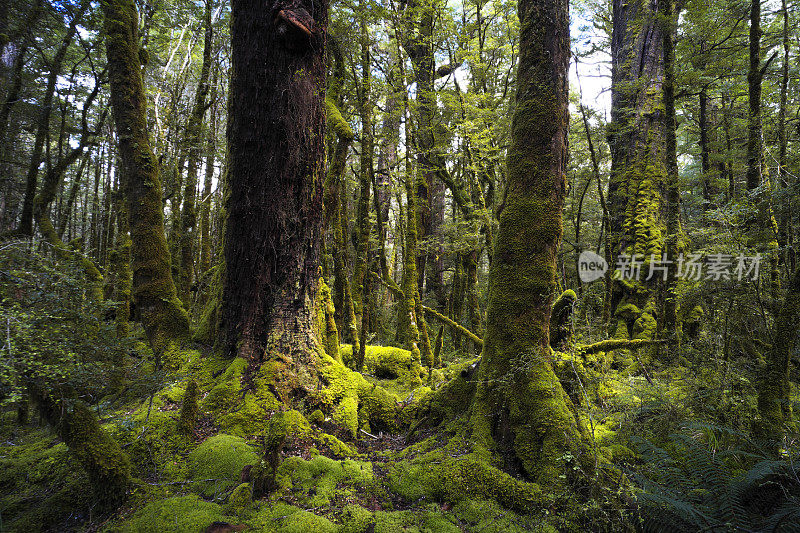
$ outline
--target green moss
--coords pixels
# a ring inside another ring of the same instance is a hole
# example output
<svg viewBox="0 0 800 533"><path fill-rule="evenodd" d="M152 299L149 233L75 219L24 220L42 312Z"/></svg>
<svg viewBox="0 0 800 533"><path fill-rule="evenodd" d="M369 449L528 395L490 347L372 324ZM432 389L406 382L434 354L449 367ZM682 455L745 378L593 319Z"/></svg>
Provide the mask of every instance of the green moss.
<svg viewBox="0 0 800 533"><path fill-rule="evenodd" d="M264 506L253 519L248 522L255 531L260 531L273 533L336 533L338 529L336 525L329 520L294 506L282 502L278 502L272 505Z"/></svg>
<svg viewBox="0 0 800 533"><path fill-rule="evenodd" d="M199 410L198 404L199 390L196 380L190 380L185 392L178 421L178 431L186 435L192 435L193 433Z"/></svg>
<svg viewBox="0 0 800 533"><path fill-rule="evenodd" d="M368 382L362 375L347 368L342 364L323 354L319 371L324 387L317 396L317 400L323 404L328 412L337 413L336 417L340 423L344 424L348 431L353 435L352 412L357 408L359 427L370 427L375 430L384 430L395 431L399 428L397 416L399 409L396 399L381 388Z"/></svg>
<svg viewBox="0 0 800 533"><path fill-rule="evenodd" d="M368 490L374 482L374 477L371 464L359 462L347 459L339 461L319 455L307 461L299 457L288 457L278 466L276 478L279 494L290 495L306 507L318 507L330 505L334 501L347 501Z"/></svg>
<svg viewBox="0 0 800 533"><path fill-rule="evenodd" d="M247 465L253 465L259 461L259 457L251 447L241 438L229 435L220 434L206 440L190 453L188 458L189 472L193 479L198 482L198 488L205 497L218 497L238 483L243 468Z"/></svg>
<svg viewBox="0 0 800 533"><path fill-rule="evenodd" d="M316 318L318 331L317 336L321 341L326 353L335 360L342 361L339 351L339 334L335 319L335 309L330 289L322 276L319 281L319 286L316 307Z"/></svg>
<svg viewBox="0 0 800 533"><path fill-rule="evenodd" d="M251 507L253 498L253 490L250 483L243 483L238 485L231 494L225 507L226 514L237 515L241 515L248 509Z"/></svg>
<svg viewBox="0 0 800 533"><path fill-rule="evenodd" d="M227 411L235 407L241 401L242 377L247 366L247 361L242 358L237 358L232 361L213 387L202 401L200 405L205 410L217 413Z"/></svg>
<svg viewBox="0 0 800 533"><path fill-rule="evenodd" d="M387 465L389 473L389 485L392 491L401 495L407 499L415 501L425 497L440 501L455 502L471 498L491 498L508 508L526 512L546 504L548 499L537 484L520 481L503 472L487 463L486 459L475 454L469 454L454 458L438 449L412 461Z"/></svg>
<svg viewBox="0 0 800 533"><path fill-rule="evenodd" d="M308 418L309 422L313 424L318 425L325 421L325 417L321 410L317 409L311 413L311 414Z"/></svg>
<svg viewBox="0 0 800 533"><path fill-rule="evenodd" d="M74 455L86 470L94 488L98 502L103 506L112 506L124 499L131 480L131 464L129 456L121 449L119 445L106 431L101 428L97 418L83 402L75 402L71 416L65 417L64 427L59 432Z"/></svg>
<svg viewBox="0 0 800 533"><path fill-rule="evenodd" d="M66 530L76 525L76 517L90 513L90 508L94 506L92 484L80 464L71 454L66 444L57 442L52 433L42 428L20 434L16 427L17 437L4 434L0 446L0 507L5 531L43 531L49 528L61 527Z"/></svg>
<svg viewBox="0 0 800 533"><path fill-rule="evenodd" d="M270 419L266 427L264 443L266 449L272 449L280 447L285 440L290 439L305 439L309 437L312 431L309 423L302 414L294 410L275 413Z"/></svg>
<svg viewBox="0 0 800 533"><path fill-rule="evenodd" d="M235 407L231 411L221 415L216 420L216 424L219 429L229 434L241 437L246 437L258 434L262 431L269 416L268 408L274 409L279 407L278 401L266 402L267 407L265 407L265 403L258 400L252 391L246 392L243 400Z"/></svg>
<svg viewBox="0 0 800 533"><path fill-rule="evenodd" d="M401 384L408 387L418 386L427 378L427 372L418 365L415 365L414 356L410 351L395 347L367 346L365 352L365 358L363 372L383 380L396 380ZM352 345L341 345L342 360L350 367L354 362L352 351Z"/></svg>
<svg viewBox="0 0 800 533"><path fill-rule="evenodd" d="M179 497L174 497L150 503L138 511L121 526L122 533L161 533L167 531L178 533L197 533L203 531L214 522L224 521L223 509L217 504L204 501L194 495Z"/></svg>

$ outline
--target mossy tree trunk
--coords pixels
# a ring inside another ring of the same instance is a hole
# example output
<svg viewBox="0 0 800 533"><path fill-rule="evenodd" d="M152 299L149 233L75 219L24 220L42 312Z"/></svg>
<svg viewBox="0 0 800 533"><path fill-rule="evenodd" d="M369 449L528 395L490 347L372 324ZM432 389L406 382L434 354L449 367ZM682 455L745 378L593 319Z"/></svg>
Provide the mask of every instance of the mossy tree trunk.
<svg viewBox="0 0 800 533"><path fill-rule="evenodd" d="M780 438L787 424L792 423L792 408L790 400L789 368L791 359L796 349L798 337L797 325L800 320L800 269L798 269L791 280L783 303L776 318L774 343L768 353L766 364L759 387L758 400L758 408L762 418L759 430L763 437Z"/></svg>
<svg viewBox="0 0 800 533"><path fill-rule="evenodd" d="M151 149L146 119L146 100L141 72L138 31L138 14L133 0L104 0L102 3L112 105L119 145L120 173L127 200L131 237L131 268L133 276L133 296L147 336L156 358L156 365L160 366L162 353L173 344L182 342L188 338L189 330L188 317L177 296L171 274L170 256L164 234L161 185L157 161Z"/></svg>
<svg viewBox="0 0 800 533"><path fill-rule="evenodd" d="M677 159L676 123L675 106L675 53L673 39L673 34L676 20L673 7L673 0L660 0L659 8L661 16L665 74L662 88L664 105L665 156L667 165L666 188L666 224L667 236L666 249L670 264L664 289L663 306L663 330L671 340L670 346L673 356L677 356L678 340L677 328L678 324L677 315L677 266L680 238L680 206L679 175Z"/></svg>
<svg viewBox="0 0 800 533"><path fill-rule="evenodd" d="M80 400L56 398L50 391L46 391L38 384L30 384L29 390L41 415L53 428L88 474L97 501L103 510L110 510L126 498L128 489L131 483L131 460L115 440L101 427L96 415L92 412L89 406Z"/></svg>
<svg viewBox="0 0 800 533"><path fill-rule="evenodd" d="M612 160L607 201L611 222L612 260L638 253L638 259L645 262L640 279L614 283L612 292L611 313L617 315L623 310L633 310L633 315L628 317L628 323L651 322L657 314L659 275L646 282L647 267L652 257L660 261L665 250L666 232L666 204L664 200L667 176L666 144L662 82L665 74L664 64L662 26L658 19L658 0L613 0L613 25L611 46L612 58L612 119L608 136ZM634 326L635 331L626 331L630 337L642 334L651 335L648 328ZM621 316L616 316L620 326L625 324ZM611 330L620 331L613 324Z"/></svg>
<svg viewBox="0 0 800 533"><path fill-rule="evenodd" d="M315 336L315 304L319 282L320 244L323 225L323 186L325 158L325 118L327 2L306 0L301 2L234 0L231 8L232 68L228 129L229 160L227 181L225 250L226 272L223 291L222 312L225 354L249 360L250 376L267 360L283 366L296 377L293 388L313 387L319 343Z"/></svg>
<svg viewBox="0 0 800 533"><path fill-rule="evenodd" d="M552 369L553 354L549 345L549 328L551 305L556 285L556 260L562 236L562 213L566 184L565 175L567 154L569 33L567 0L521 0L518 5L521 33L516 96L507 166L507 192L494 245L493 261L490 268L486 334L471 418L474 446L499 457L504 469L546 486L562 484L560 476L573 474L572 465L567 467L569 455L581 459L586 445L571 403Z"/></svg>
<svg viewBox="0 0 800 533"><path fill-rule="evenodd" d="M216 143L217 125L216 116L217 84L217 75L216 71L211 85L209 126L207 137L207 154L201 205L200 228L200 274L205 275L211 267L212 247L211 220L212 190L216 159Z"/></svg>
<svg viewBox="0 0 800 533"><path fill-rule="evenodd" d="M205 0L204 25L205 32L202 64L193 108L187 125L186 140L188 153L187 162L187 173L183 197L183 208L181 220L181 239L179 293L184 306L188 311L191 307L191 289L194 272L194 260L195 230L197 218L196 213L196 196L198 173L202 152L201 141L204 117L206 113L212 57L213 34L212 17L212 0Z"/></svg>

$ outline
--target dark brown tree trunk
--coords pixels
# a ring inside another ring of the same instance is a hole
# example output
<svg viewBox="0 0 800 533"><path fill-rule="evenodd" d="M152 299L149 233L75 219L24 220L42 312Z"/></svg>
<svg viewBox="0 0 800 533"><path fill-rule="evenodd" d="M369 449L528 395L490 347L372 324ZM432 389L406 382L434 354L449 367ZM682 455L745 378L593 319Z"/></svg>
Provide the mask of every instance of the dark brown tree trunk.
<svg viewBox="0 0 800 533"><path fill-rule="evenodd" d="M318 288L321 232L323 223L322 199L325 159L325 116L327 1L233 0L231 29L232 59L228 132L229 160L225 256L226 264L222 308L225 354L245 358L253 371L265 361L281 357L300 378L297 387L310 386L319 346L313 332L315 316L314 304Z"/></svg>
<svg viewBox="0 0 800 533"><path fill-rule="evenodd" d="M121 183L125 185L132 243L131 264L133 275L133 296L150 344L156 357L156 365L161 366L161 355L171 344L184 342L189 333L188 317L177 296L170 270L170 257L164 233L161 184L157 161L151 149L146 120L146 100L141 72L138 32L138 14L133 0L110 0L102 2L111 93L111 101L119 143Z"/></svg>

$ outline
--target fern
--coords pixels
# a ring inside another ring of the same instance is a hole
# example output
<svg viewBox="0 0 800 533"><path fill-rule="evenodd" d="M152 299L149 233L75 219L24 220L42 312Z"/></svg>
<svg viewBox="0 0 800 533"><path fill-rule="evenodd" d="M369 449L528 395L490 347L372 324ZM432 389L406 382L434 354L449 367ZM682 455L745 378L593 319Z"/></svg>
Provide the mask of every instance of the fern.
<svg viewBox="0 0 800 533"><path fill-rule="evenodd" d="M694 531L721 532L800 532L800 470L789 458L778 460L768 458L763 444L752 441L748 436L738 431L710 424L694 422L683 426L681 431L671 435L663 447L644 440L634 441L643 462L631 477L641 490L638 499L640 529L648 533Z"/></svg>

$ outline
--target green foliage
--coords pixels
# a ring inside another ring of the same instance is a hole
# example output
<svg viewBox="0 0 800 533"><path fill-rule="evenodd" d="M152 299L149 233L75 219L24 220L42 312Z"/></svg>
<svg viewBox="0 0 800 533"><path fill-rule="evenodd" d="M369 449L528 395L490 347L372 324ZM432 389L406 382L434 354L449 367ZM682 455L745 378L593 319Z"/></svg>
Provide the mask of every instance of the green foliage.
<svg viewBox="0 0 800 533"><path fill-rule="evenodd" d="M686 531L794 531L800 528L800 480L798 480L797 451L793 449L786 450L782 459L771 459L760 447L741 432L709 424L696 423L684 426L683 431L671 435L663 448L638 438L638 450L645 464L633 475L642 492L637 496L640 507L639 518L642 529L649 532Z"/></svg>
<svg viewBox="0 0 800 533"><path fill-rule="evenodd" d="M122 363L133 347L129 341L117 338L115 323L105 318L115 309L115 304L96 302L86 296L92 289L86 281L80 264L70 260L56 261L45 255L27 251L23 243L11 243L0 255L0 319L4 325L5 337L0 349L0 406L13 405L23 400L29 383L56 396L67 395L88 399L99 398L119 389L123 382L131 379Z"/></svg>

